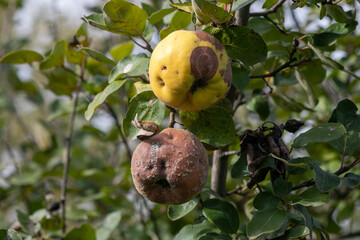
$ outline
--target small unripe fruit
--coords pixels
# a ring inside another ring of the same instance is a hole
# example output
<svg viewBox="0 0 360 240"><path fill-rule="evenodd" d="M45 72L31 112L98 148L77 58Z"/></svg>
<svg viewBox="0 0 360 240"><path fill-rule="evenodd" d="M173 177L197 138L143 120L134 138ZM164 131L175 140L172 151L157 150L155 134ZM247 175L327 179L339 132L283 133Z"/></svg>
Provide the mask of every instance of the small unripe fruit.
<svg viewBox="0 0 360 240"><path fill-rule="evenodd" d="M138 145L133 154L131 164L131 171L134 184L139 193L151 201L162 204L181 204L187 202L196 196L202 189L206 182L208 174L208 159L206 151L199 139L189 132L185 130L168 128L155 135L145 140Z"/></svg>
<svg viewBox="0 0 360 240"><path fill-rule="evenodd" d="M202 31L192 31L178 30L170 34L159 43L155 48L151 56L149 70L150 83L153 91L158 98L169 106L185 111L199 111L207 108L221 99L225 96L230 88L232 80L232 70L227 53L223 45L214 36Z"/></svg>

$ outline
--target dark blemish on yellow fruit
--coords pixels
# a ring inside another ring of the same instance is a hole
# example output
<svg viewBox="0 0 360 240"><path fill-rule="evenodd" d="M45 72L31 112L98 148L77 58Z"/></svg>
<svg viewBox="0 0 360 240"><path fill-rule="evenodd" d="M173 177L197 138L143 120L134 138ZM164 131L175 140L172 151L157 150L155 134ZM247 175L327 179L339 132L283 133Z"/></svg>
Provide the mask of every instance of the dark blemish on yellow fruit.
<svg viewBox="0 0 360 240"><path fill-rule="evenodd" d="M232 82L232 70L230 62L228 62L227 67L224 78L224 82L228 84L228 86L230 86Z"/></svg>
<svg viewBox="0 0 360 240"><path fill-rule="evenodd" d="M167 68L168 67L164 66L160 69L163 70L167 70Z"/></svg>
<svg viewBox="0 0 360 240"><path fill-rule="evenodd" d="M195 31L196 36L201 40L203 41L207 41L214 45L216 49L220 51L224 49L224 48L220 41L219 42L216 38L209 34L203 31Z"/></svg>

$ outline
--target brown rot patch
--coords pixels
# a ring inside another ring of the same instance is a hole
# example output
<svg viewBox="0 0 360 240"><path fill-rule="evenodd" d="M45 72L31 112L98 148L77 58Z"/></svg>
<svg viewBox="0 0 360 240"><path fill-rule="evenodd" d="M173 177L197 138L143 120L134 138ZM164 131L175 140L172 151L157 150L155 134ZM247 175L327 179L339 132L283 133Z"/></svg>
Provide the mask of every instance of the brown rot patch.
<svg viewBox="0 0 360 240"><path fill-rule="evenodd" d="M219 65L217 57L215 53L212 48L203 46L199 46L201 47L196 47L192 52L190 58L191 71L194 76L196 80L193 85L191 89L192 92L196 90L198 87L202 87L207 85L207 81L213 77L215 75Z"/></svg>
<svg viewBox="0 0 360 240"><path fill-rule="evenodd" d="M170 184L169 183L166 179L160 179L158 180L154 183L162 188L171 188Z"/></svg>
<svg viewBox="0 0 360 240"><path fill-rule="evenodd" d="M230 62L228 62L227 67L224 78L225 83L229 84L227 85L230 86L231 86L232 80L232 70Z"/></svg>
<svg viewBox="0 0 360 240"><path fill-rule="evenodd" d="M213 45L214 45L217 50L223 50L224 48L220 41L219 42L216 38L209 34L203 31L195 31L196 36L201 40L204 41L208 41Z"/></svg>

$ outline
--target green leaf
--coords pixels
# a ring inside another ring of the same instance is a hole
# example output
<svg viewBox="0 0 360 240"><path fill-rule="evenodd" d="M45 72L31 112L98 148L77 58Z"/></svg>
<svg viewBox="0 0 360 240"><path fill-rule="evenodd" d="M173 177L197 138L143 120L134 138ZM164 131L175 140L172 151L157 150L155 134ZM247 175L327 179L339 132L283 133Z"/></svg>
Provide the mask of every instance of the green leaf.
<svg viewBox="0 0 360 240"><path fill-rule="evenodd" d="M313 41L314 46L321 47L327 47L335 43L338 39L343 37L354 31L356 28L358 23L355 21L348 23L336 23L331 25L327 28L323 30L319 33L311 34Z"/></svg>
<svg viewBox="0 0 360 240"><path fill-rule="evenodd" d="M132 52L134 45L134 43L132 42L126 42L119 44L115 46L110 49L110 54L115 61L117 62L126 57Z"/></svg>
<svg viewBox="0 0 360 240"><path fill-rule="evenodd" d="M277 105L287 111L294 112L300 112L303 110L313 111L313 110L296 101L288 96L283 92L282 91L277 89L276 91L271 94L272 99L273 99L276 104Z"/></svg>
<svg viewBox="0 0 360 240"><path fill-rule="evenodd" d="M87 55L100 62L105 63L111 65L115 65L115 62L112 60L108 58L102 53L92 49L90 48L84 47L80 49L87 54Z"/></svg>
<svg viewBox="0 0 360 240"><path fill-rule="evenodd" d="M272 209L267 209L263 211L257 211L252 218L249 223L247 227L247 233L250 238L255 238L263 234L267 233L271 233L277 230L283 225L284 221L286 221L287 217L286 211L274 208L270 208Z"/></svg>
<svg viewBox="0 0 360 240"><path fill-rule="evenodd" d="M305 146L309 144L307 143L318 142L330 142L341 137L345 134L345 129L343 125L338 123L326 123L321 125L320 125L311 129L306 132L301 134L294 140L293 147L296 148L304 147Z"/></svg>
<svg viewBox="0 0 360 240"><path fill-rule="evenodd" d="M240 157L232 167L231 170L231 177L234 178L238 178L243 177L246 173L247 175L247 151L245 151L241 153Z"/></svg>
<svg viewBox="0 0 360 240"><path fill-rule="evenodd" d="M213 231L215 226L207 221L205 221L199 224L191 224L184 226L174 238L173 240L192 240L197 239L202 235L207 232Z"/></svg>
<svg viewBox="0 0 360 240"><path fill-rule="evenodd" d="M321 192L316 188L314 187L312 187L299 194L299 195L294 198L293 203L294 204L300 204L306 206L311 206L315 207L323 205L329 202L329 195Z"/></svg>
<svg viewBox="0 0 360 240"><path fill-rule="evenodd" d="M34 224L31 220L28 215L24 213L19 210L16 210L17 218L17 219L21 225L28 233L33 234L34 232Z"/></svg>
<svg viewBox="0 0 360 240"><path fill-rule="evenodd" d="M47 69L56 66L61 66L64 64L64 60L65 52L67 48L67 42L63 40L64 41L58 41L55 43L53 48L50 54L46 59L41 62L39 67L41 71L42 70Z"/></svg>
<svg viewBox="0 0 360 240"><path fill-rule="evenodd" d="M184 3L178 3L170 4L170 6L180 10L183 11L187 12L192 14L194 12L193 9L191 2L186 2Z"/></svg>
<svg viewBox="0 0 360 240"><path fill-rule="evenodd" d="M260 120L264 121L270 114L270 110L269 105L267 98L264 98L258 95L259 96L253 97L247 104L247 108L259 114Z"/></svg>
<svg viewBox="0 0 360 240"><path fill-rule="evenodd" d="M16 64L20 64L29 63L36 61L40 61L44 59L43 58L42 55L34 51L30 50L18 50L6 54L0 59L0 63Z"/></svg>
<svg viewBox="0 0 360 240"><path fill-rule="evenodd" d="M57 231L63 228L63 223L62 219L58 216L54 215L56 216L46 217L42 218L42 220L40 222L42 229L44 229L46 231Z"/></svg>
<svg viewBox="0 0 360 240"><path fill-rule="evenodd" d="M138 121L150 121L154 122L159 125L162 121L165 115L165 105L160 101L156 97L152 91L146 91L137 95L131 99L129 108L125 118L123 121L123 130L126 137L130 139L135 139L139 129L132 125L130 121L134 120L136 114L138 114Z"/></svg>
<svg viewBox="0 0 360 240"><path fill-rule="evenodd" d="M106 240L109 239L110 236L112 232L116 229L119 224L122 217L122 213L120 211L116 211L107 215L103 221L96 227L96 239Z"/></svg>
<svg viewBox="0 0 360 240"><path fill-rule="evenodd" d="M276 0L266 0L263 5L262 8L269 9L276 3L279 1Z"/></svg>
<svg viewBox="0 0 360 240"><path fill-rule="evenodd" d="M326 71L321 62L317 61L312 61L311 64L306 65L301 67L300 71L301 71L303 75L307 82L311 85L315 85L319 84L325 79L326 75Z"/></svg>
<svg viewBox="0 0 360 240"><path fill-rule="evenodd" d="M124 78L130 76L135 76L144 75L147 71L149 63L149 59L145 54L141 53L142 54L132 55L128 56L119 61L115 67L114 67L110 73L108 78L108 82L111 83L116 80Z"/></svg>
<svg viewBox="0 0 360 240"><path fill-rule="evenodd" d="M118 80L111 83L101 92L96 95L91 103L89 104L87 109L84 114L86 120L89 121L92 117L95 111L107 98L110 95L116 91L121 87L123 86L126 81L127 80Z"/></svg>
<svg viewBox="0 0 360 240"><path fill-rule="evenodd" d="M82 226L78 228L74 228L65 236L64 240L75 240L73 239L80 240L96 240L96 235L95 231L90 224L83 224Z"/></svg>
<svg viewBox="0 0 360 240"><path fill-rule="evenodd" d="M298 225L300 226L293 227L286 233L286 237L289 239L293 239L303 237L309 235L309 229L305 226Z"/></svg>
<svg viewBox="0 0 360 240"><path fill-rule="evenodd" d="M163 8L165 9L161 9L153 13L148 19L150 23L155 25L156 24L162 21L164 17L173 12L177 9L175 8Z"/></svg>
<svg viewBox="0 0 360 240"><path fill-rule="evenodd" d="M288 172L289 173L293 175L302 174L306 172L308 170L313 170L316 165L320 165L320 162L316 160L309 157L304 157L300 158L295 158L290 160L289 163L292 164L305 164L307 167L308 165L307 169L295 166L288 166L287 170Z"/></svg>
<svg viewBox="0 0 360 240"><path fill-rule="evenodd" d="M71 95L74 90L76 87L78 80L76 76L60 67L55 67L53 68L45 70L41 72L47 77L48 81L47 85L46 87L52 91L57 95Z"/></svg>
<svg viewBox="0 0 360 240"><path fill-rule="evenodd" d="M200 198L195 198L186 203L178 205L169 205L167 213L169 218L173 221L177 220L183 217L189 213L198 205L199 199Z"/></svg>
<svg viewBox="0 0 360 240"><path fill-rule="evenodd" d="M360 175L355 174L350 172L345 175L343 181L344 179L345 184L350 188L355 188L360 182Z"/></svg>
<svg viewBox="0 0 360 240"><path fill-rule="evenodd" d="M260 192L260 193L256 195L253 202L253 206L257 209L260 210L264 210L272 208L276 208L280 202L280 198L275 196L270 192Z"/></svg>
<svg viewBox="0 0 360 240"><path fill-rule="evenodd" d="M245 68L240 66L240 64L231 64L232 66L232 83L237 90L242 90L246 88L250 81L251 80L249 76L250 72L246 69Z"/></svg>
<svg viewBox="0 0 360 240"><path fill-rule="evenodd" d="M108 30L106 24L105 25L104 14L102 13L95 13L97 14L92 14L88 16L84 16L82 19L89 24L102 30Z"/></svg>
<svg viewBox="0 0 360 240"><path fill-rule="evenodd" d="M279 177L279 178L276 179L273 184L273 189L274 195L280 197L288 195L292 190L292 183L287 181L284 179Z"/></svg>
<svg viewBox="0 0 360 240"><path fill-rule="evenodd" d="M236 233L238 230L240 222L239 221L239 217L236 209L233 205L228 202L222 200L216 199L209 199L203 203L203 212L204 216L214 222L217 227L223 232L228 233Z"/></svg>
<svg viewBox="0 0 360 240"><path fill-rule="evenodd" d="M121 34L127 36L138 36L143 33L146 23L147 18L147 14L144 10L133 4L123 0L111 0L103 6L104 17L106 26L110 31Z"/></svg>
<svg viewBox="0 0 360 240"><path fill-rule="evenodd" d="M19 233L18 234L15 230L9 229L0 229L0 239L7 240L22 240L22 238Z"/></svg>
<svg viewBox="0 0 360 240"><path fill-rule="evenodd" d="M168 27L160 31L160 38L163 39L171 33L177 30L184 29L191 23L191 14L181 11L177 11L173 17Z"/></svg>
<svg viewBox="0 0 360 240"><path fill-rule="evenodd" d="M235 11L236 11L250 4L256 0L237 0L233 5L232 10Z"/></svg>
<svg viewBox="0 0 360 240"><path fill-rule="evenodd" d="M336 4L326 4L326 11L327 15L332 17L336 22L342 23L346 23L350 21L351 21L351 19L345 11L344 11L342 7Z"/></svg>
<svg viewBox="0 0 360 240"><path fill-rule="evenodd" d="M228 54L228 56L234 60L240 61L249 66L256 64L265 60L267 56L267 46L262 37L251 29L247 27L243 26L226 26L219 28L209 27L203 30L215 36L224 46Z"/></svg>
<svg viewBox="0 0 360 240"><path fill-rule="evenodd" d="M328 192L333 189L337 187L340 183L340 178L336 175L334 173L330 173L322 170L319 166L315 166L314 170L316 175L315 179L315 183L317 187L320 191L324 193Z"/></svg>
<svg viewBox="0 0 360 240"><path fill-rule="evenodd" d="M185 127L195 135L203 142L212 146L216 147L220 147L225 146L229 144L234 140L235 134L235 127L234 122L229 112L223 107L213 106L213 107L197 112L188 112L182 111L180 112L181 120Z"/></svg>
<svg viewBox="0 0 360 240"><path fill-rule="evenodd" d="M212 21L213 22L217 24L221 24L226 22L230 20L232 17L232 15L222 8L205 0L194 0L190 1L192 2L193 9L196 15L197 21L197 25L202 25L207 24Z"/></svg>
<svg viewBox="0 0 360 240"><path fill-rule="evenodd" d="M298 204L294 206L294 210L295 209L301 213L304 216L305 220L305 224L308 229L309 229L309 235L311 240L312 238L312 234L314 226L314 220L312 216L310 214L305 206Z"/></svg>
<svg viewBox="0 0 360 240"><path fill-rule="evenodd" d="M305 74L297 68L295 68L295 75L297 80L301 86L304 90L308 99L309 104L313 109L318 104L318 100L315 94L315 93L310 85L307 80Z"/></svg>
<svg viewBox="0 0 360 240"><path fill-rule="evenodd" d="M223 233L207 232L209 233L206 233L199 237L198 240L231 240L233 239L229 234Z"/></svg>
<svg viewBox="0 0 360 240"><path fill-rule="evenodd" d="M319 58L323 64L324 64L335 69L337 69L344 70L344 66L334 60L330 58L325 56L309 42L308 41L308 45L314 52Z"/></svg>
<svg viewBox="0 0 360 240"><path fill-rule="evenodd" d="M328 122L335 122L343 124L346 128L346 133L343 137L331 142L338 150L341 153L347 155L353 154L360 144L360 140L359 136L360 130L360 117L357 113L358 108L351 100L345 99L338 103L338 106L334 110Z"/></svg>

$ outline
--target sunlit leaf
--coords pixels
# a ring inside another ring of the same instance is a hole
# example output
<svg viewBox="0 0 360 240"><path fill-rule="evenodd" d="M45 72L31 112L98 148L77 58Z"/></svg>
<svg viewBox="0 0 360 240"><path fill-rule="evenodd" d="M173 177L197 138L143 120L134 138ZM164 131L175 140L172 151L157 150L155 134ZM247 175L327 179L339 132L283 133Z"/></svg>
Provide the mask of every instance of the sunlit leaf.
<svg viewBox="0 0 360 240"><path fill-rule="evenodd" d="M161 9L153 13L148 19L150 23L155 25L156 24L161 21L162 21L165 16L175 11L177 9L175 8L163 8L165 9Z"/></svg>
<svg viewBox="0 0 360 240"><path fill-rule="evenodd" d="M147 14L144 10L133 4L124 0L111 0L103 6L104 17L106 26L110 31L128 36L139 36L144 31L146 23L147 18Z"/></svg>
<svg viewBox="0 0 360 240"><path fill-rule="evenodd" d="M160 31L160 38L163 39L171 33L177 30L183 29L187 27L191 22L191 14L181 11L177 11L173 17L168 27Z"/></svg>
<svg viewBox="0 0 360 240"><path fill-rule="evenodd" d="M56 66L61 66L64 64L64 60L65 52L67 48L67 42L65 41L59 41L57 42L56 42L49 56L44 60L40 63L40 70L42 70Z"/></svg>
<svg viewBox="0 0 360 240"><path fill-rule="evenodd" d="M235 129L234 122L230 114L225 108L215 106L198 112L189 112L181 111L180 113L182 122L186 128L193 133L203 142L215 147L220 147L225 146L229 144L234 140L235 134Z"/></svg>
<svg viewBox="0 0 360 240"><path fill-rule="evenodd" d="M119 61L130 54L132 52L134 45L134 43L132 42L125 42L120 44L119 44L115 46L110 49L110 54L115 61L117 62Z"/></svg>
<svg viewBox="0 0 360 240"><path fill-rule="evenodd" d="M98 28L102 30L108 30L106 25L105 22L103 13L95 13L97 14L92 14L88 16L84 16L82 19L86 22L93 26Z"/></svg>
<svg viewBox="0 0 360 240"><path fill-rule="evenodd" d="M193 9L191 2L187 2L183 3L175 3L170 5L170 6L178 9L189 13L193 13L194 12Z"/></svg>
<svg viewBox="0 0 360 240"><path fill-rule="evenodd" d="M85 52L88 55L94 59L98 60L97 61L105 63L111 65L115 65L115 62L108 58L102 53L93 49L86 47L80 49Z"/></svg>
<svg viewBox="0 0 360 240"><path fill-rule="evenodd" d="M141 53L142 54L128 56L119 61L115 67L114 67L110 73L108 78L108 82L111 83L116 80L124 78L129 76L133 76L144 75L147 71L149 63L149 59L145 54Z"/></svg>
<svg viewBox="0 0 360 240"><path fill-rule="evenodd" d="M107 86L104 90L96 95L93 100L88 106L87 110L86 110L84 115L86 120L89 121L92 117L95 111L107 98L110 95L116 91L121 87L123 86L126 81L127 80L116 80L118 81L114 81Z"/></svg>
<svg viewBox="0 0 360 240"><path fill-rule="evenodd" d="M40 61L43 60L43 56L40 54L34 51L30 50L18 50L6 54L0 59L0 63L16 64L20 64L29 63L36 61Z"/></svg>
<svg viewBox="0 0 360 240"><path fill-rule="evenodd" d="M232 15L222 8L216 5L205 0L193 0L191 1L192 3L193 9L196 15L197 20L197 24L200 25L209 23L211 21L218 24L224 23L228 21L232 18Z"/></svg>
<svg viewBox="0 0 360 240"><path fill-rule="evenodd" d="M198 205L199 199L200 198L195 198L191 200L190 201L183 204L177 205L169 205L167 213L169 218L173 221L177 220L183 217L189 213Z"/></svg>
<svg viewBox="0 0 360 240"><path fill-rule="evenodd" d="M220 28L210 27L203 30L215 36L224 46L228 54L228 56L234 60L238 60L250 66L256 63L261 62L265 60L267 56L267 46L262 37L251 29L247 27L243 26L225 26ZM251 54L248 53L251 52Z"/></svg>
<svg viewBox="0 0 360 240"><path fill-rule="evenodd" d="M309 104L313 109L318 104L318 100L314 91L308 81L304 73L296 68L295 71L295 75L297 80L301 86L304 90L308 99Z"/></svg>
<svg viewBox="0 0 360 240"><path fill-rule="evenodd" d="M131 99L129 108L125 118L123 121L123 130L126 137L130 139L135 139L139 129L132 125L131 121L135 119L135 115L138 114L138 121L151 121L157 124L161 123L164 117L165 113L165 105L160 101L156 97L152 91L146 91L137 95Z"/></svg>

